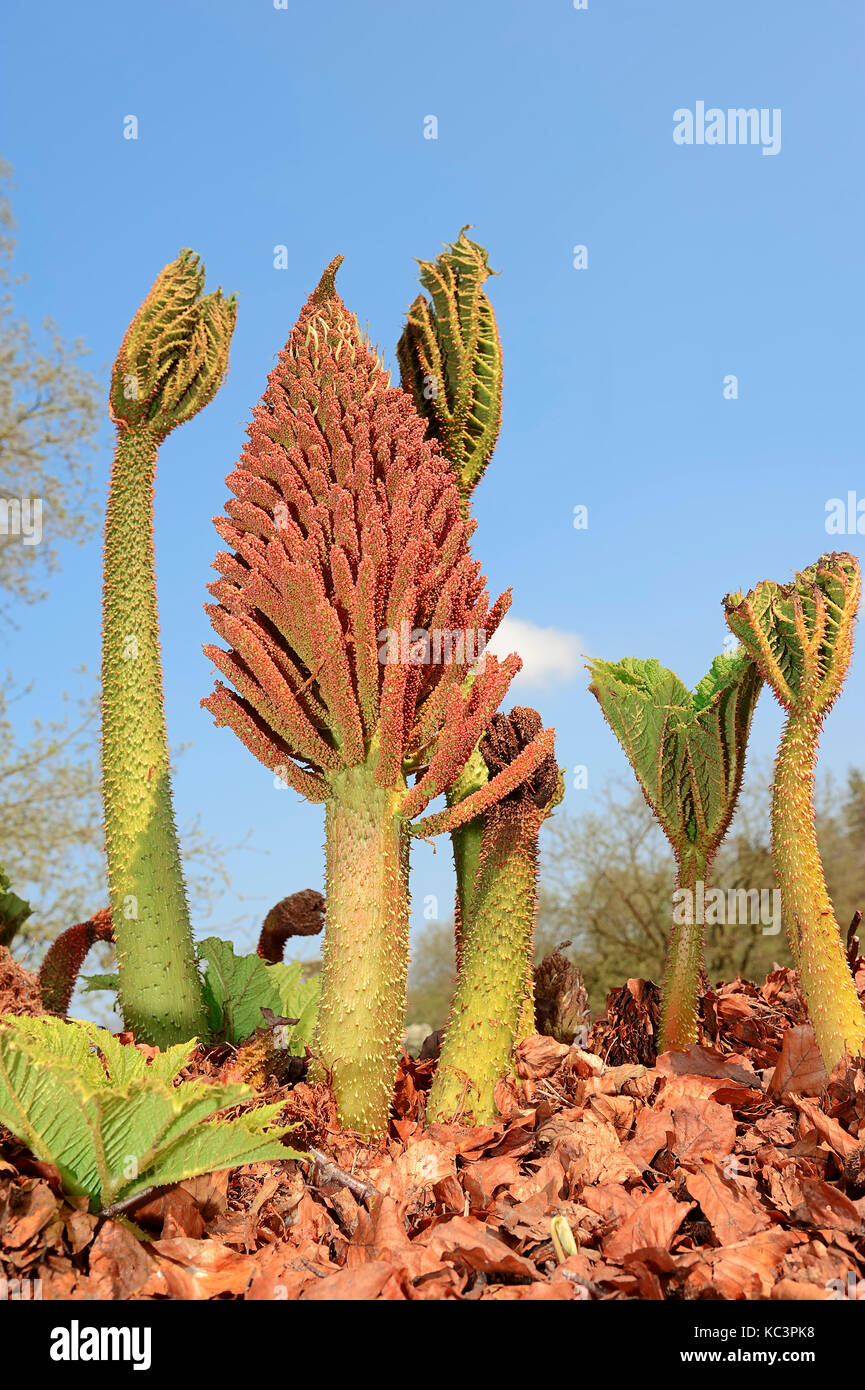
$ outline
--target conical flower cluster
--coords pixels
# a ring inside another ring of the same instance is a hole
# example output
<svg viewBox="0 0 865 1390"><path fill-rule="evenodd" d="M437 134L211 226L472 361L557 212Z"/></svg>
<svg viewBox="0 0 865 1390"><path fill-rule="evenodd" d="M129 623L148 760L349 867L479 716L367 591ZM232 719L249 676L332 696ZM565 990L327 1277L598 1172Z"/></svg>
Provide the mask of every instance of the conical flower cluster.
<svg viewBox="0 0 865 1390"><path fill-rule="evenodd" d="M230 726L256 757L311 801L326 801L332 776L375 757L375 782L382 788L404 787L407 774L421 773L399 809L412 818L451 783L487 726L520 662L513 656L499 663L483 650L510 603L506 593L491 608L483 579L467 545L474 524L463 519L451 469L403 391L390 385L389 377L334 289L337 257L307 302L256 408L240 462L227 481L233 495L216 527L231 549L218 555L210 619L229 650L210 645L204 650L226 679L204 703L219 724ZM476 679L460 689L472 667Z"/></svg>

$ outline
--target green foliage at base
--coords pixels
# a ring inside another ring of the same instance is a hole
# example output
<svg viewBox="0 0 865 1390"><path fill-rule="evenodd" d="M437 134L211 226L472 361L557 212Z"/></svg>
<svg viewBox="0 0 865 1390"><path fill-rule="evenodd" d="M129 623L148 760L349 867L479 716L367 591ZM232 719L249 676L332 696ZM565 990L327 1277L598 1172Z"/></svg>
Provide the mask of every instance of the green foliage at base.
<svg viewBox="0 0 865 1390"><path fill-rule="evenodd" d="M198 944L199 959L205 961L204 990L208 1013L208 1022L213 1036L236 1044L249 1037L263 1022L262 1009L268 1009L282 1018L297 1019L297 1024L285 1025L284 1046L292 1055L303 1055L306 1044L311 1043L315 1026L321 982L317 977L307 980L302 979L303 966L300 962L268 964L256 954L235 956L233 944L211 936Z"/></svg>
<svg viewBox="0 0 865 1390"><path fill-rule="evenodd" d="M0 1029L0 1122L37 1157L57 1167L65 1190L72 1196L88 1195L93 1210L102 1210L154 1186L172 1185L200 1174L243 1164L303 1156L280 1142L287 1129L275 1125L281 1104L265 1105L230 1120L215 1118L218 1112L254 1098L254 1089L240 1083L221 1084L204 1081L176 1081L197 1040L175 1046L149 1060L133 1046L123 1045L107 1031L89 1023L65 1021L57 1018L7 1018Z"/></svg>

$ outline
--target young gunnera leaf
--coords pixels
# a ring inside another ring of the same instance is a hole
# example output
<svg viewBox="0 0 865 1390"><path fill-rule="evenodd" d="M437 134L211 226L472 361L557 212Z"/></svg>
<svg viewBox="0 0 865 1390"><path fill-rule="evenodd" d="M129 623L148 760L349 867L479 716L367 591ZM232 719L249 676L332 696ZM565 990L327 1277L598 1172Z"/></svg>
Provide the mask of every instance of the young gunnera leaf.
<svg viewBox="0 0 865 1390"><path fill-rule="evenodd" d="M727 829L741 783L748 732L761 685L760 677L751 660L739 652L717 657L692 694L673 672L654 659L626 658L615 664L598 660L588 663L592 678L589 689L598 699L605 717L621 743L643 791L679 859L698 843L711 857Z"/></svg>
<svg viewBox="0 0 865 1390"><path fill-rule="evenodd" d="M242 1042L262 1025L264 1008L283 1018L298 1020L293 1026L285 1025L284 1046L292 1055L303 1055L305 1046L312 1041L320 986L319 979L301 980L302 966L300 962L268 964L256 954L236 956L232 943L211 936L198 944L199 959L206 961L203 985L212 1035L233 1043Z"/></svg>
<svg viewBox="0 0 865 1390"><path fill-rule="evenodd" d="M431 299L420 294L410 307L407 323L397 347L403 388L413 396L418 413L429 420L431 433L439 439L456 475L464 506L488 464L500 430L502 402L502 354L494 311L483 287L491 272L486 250L467 237L465 226L457 239L433 262L419 261L421 282Z"/></svg>
<svg viewBox="0 0 865 1390"><path fill-rule="evenodd" d="M246 1163L303 1156L280 1142L288 1130L275 1124L280 1104L262 1106L230 1120L215 1118L218 1113L254 1097L254 1090L242 1083L175 1082L195 1044L194 1038L147 1059L135 1047L123 1045L107 1031L87 1022L71 1022L54 1017L16 1018L7 1015L0 1030L0 1122L40 1159L56 1165L67 1193L88 1196L93 1210L101 1210L153 1186L171 1185L196 1175Z"/></svg>
<svg viewBox="0 0 865 1390"><path fill-rule="evenodd" d="M295 1055L303 1055L305 1045L312 1043L320 993L320 976L302 979L303 965L299 962L269 964L265 968L278 990L281 1003L280 1012L283 1017L296 1018L298 1022L289 1030L287 1039L288 1049Z"/></svg>
<svg viewBox="0 0 865 1390"><path fill-rule="evenodd" d="M590 662L591 690L625 751L644 794L674 850L677 863L676 902L695 892L698 883L705 883L712 860L729 825L741 785L748 734L762 679L758 670L743 651L717 657L692 694L674 674L657 661L626 658L618 663ZM682 921L673 916L662 997L661 1049L681 1049L697 1041L699 984L703 963L703 926L687 911Z"/></svg>

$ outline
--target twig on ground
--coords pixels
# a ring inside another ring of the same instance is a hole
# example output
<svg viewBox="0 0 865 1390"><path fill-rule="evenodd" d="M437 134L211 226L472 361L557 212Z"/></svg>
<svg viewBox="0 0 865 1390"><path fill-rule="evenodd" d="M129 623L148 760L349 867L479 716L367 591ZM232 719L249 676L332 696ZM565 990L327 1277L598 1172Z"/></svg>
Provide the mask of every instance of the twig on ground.
<svg viewBox="0 0 865 1390"><path fill-rule="evenodd" d="M373 1185L354 1176L328 1158L322 1151L310 1146L307 1152L314 1161L315 1169L324 1183L338 1183L350 1190L354 1196L364 1199L381 1196L380 1191Z"/></svg>

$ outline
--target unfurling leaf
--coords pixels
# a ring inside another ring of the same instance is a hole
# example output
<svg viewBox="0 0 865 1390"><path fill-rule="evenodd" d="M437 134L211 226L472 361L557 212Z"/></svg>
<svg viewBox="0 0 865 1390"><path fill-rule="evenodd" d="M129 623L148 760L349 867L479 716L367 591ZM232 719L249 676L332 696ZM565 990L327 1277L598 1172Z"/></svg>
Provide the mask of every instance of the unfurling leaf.
<svg viewBox="0 0 865 1390"><path fill-rule="evenodd" d="M224 298L221 290L202 296L205 272L196 253L183 249L177 259L165 266L127 329L113 369L109 400L112 418L118 425L147 427L162 437L200 411L215 396L227 372L229 347L236 320L237 306L234 294Z"/></svg>
<svg viewBox="0 0 865 1390"><path fill-rule="evenodd" d="M420 261L420 281L431 296L431 302L420 294L413 303L397 351L404 389L412 394L417 411L429 420L432 434L438 438L456 476L464 506L491 459L500 428L502 397L502 356L494 312L482 286L491 274L486 250L467 237L463 227L458 238L433 262Z"/></svg>
<svg viewBox="0 0 865 1390"><path fill-rule="evenodd" d="M761 684L758 672L743 653L716 656L709 671L691 694L675 674L655 660L624 659L617 663L594 661L587 664L593 678L589 688L597 698L606 719L622 745L647 800L680 861L697 843L711 857L727 830L741 784L748 733Z"/></svg>
<svg viewBox="0 0 865 1390"><path fill-rule="evenodd" d="M693 895L699 883L704 884L712 861L731 820L741 785L748 735L761 684L759 671L742 651L718 656L692 694L671 671L654 660L625 659L614 664L596 660L588 664L593 678L589 688L599 701L605 718L623 746L643 792L673 848L677 863L676 902ZM661 1049L681 1049L697 1041L699 983L703 965L703 927L687 909L683 920L673 919L665 975L662 1006Z"/></svg>

